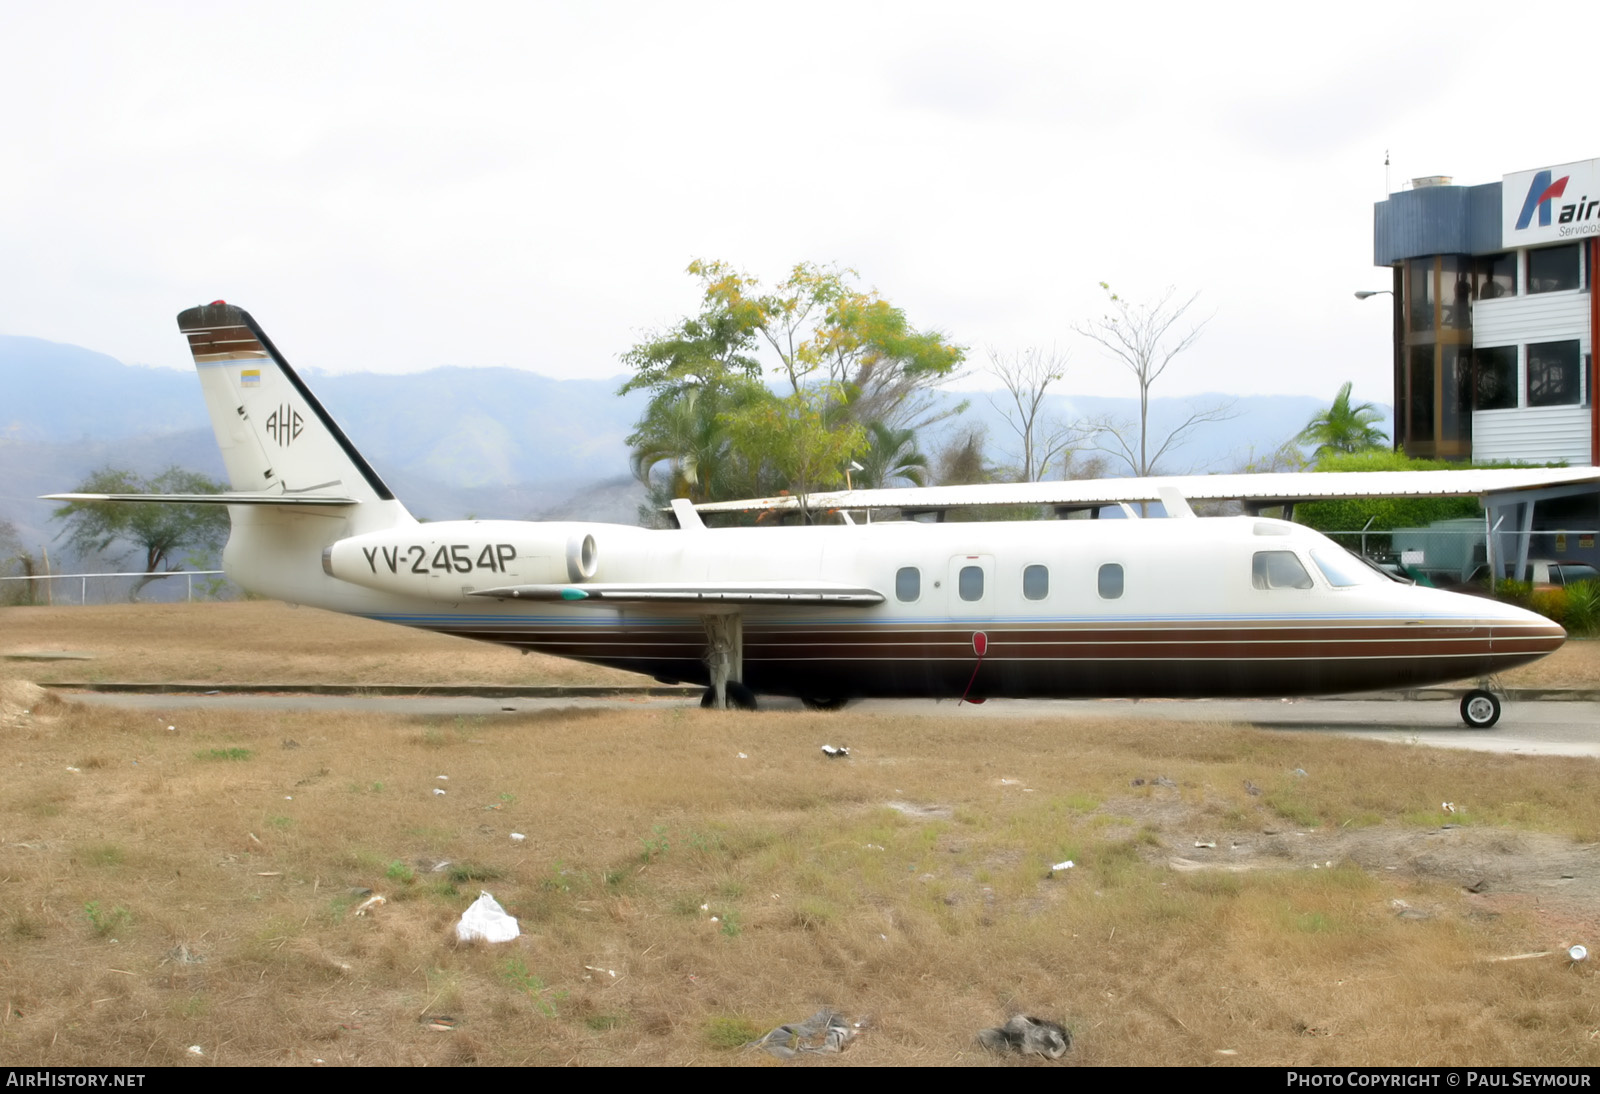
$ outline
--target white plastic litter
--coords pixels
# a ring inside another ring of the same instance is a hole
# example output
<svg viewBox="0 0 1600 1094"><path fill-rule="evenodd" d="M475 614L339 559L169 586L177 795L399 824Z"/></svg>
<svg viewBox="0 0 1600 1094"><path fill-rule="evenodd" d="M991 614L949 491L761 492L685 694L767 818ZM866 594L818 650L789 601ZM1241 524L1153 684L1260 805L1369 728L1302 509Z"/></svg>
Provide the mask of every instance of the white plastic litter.
<svg viewBox="0 0 1600 1094"><path fill-rule="evenodd" d="M457 939L464 941L479 939L492 943L506 942L517 938L520 932L517 920L509 915L487 891L480 891L480 896L463 914L456 928Z"/></svg>
<svg viewBox="0 0 1600 1094"><path fill-rule="evenodd" d="M1577 962L1585 960L1589 954L1585 946L1577 944L1570 947L1568 953L1570 960Z"/></svg>
<svg viewBox="0 0 1600 1094"><path fill-rule="evenodd" d="M512 832L510 835L510 839L514 841L520 842L526 840L526 835L522 833Z"/></svg>
<svg viewBox="0 0 1600 1094"><path fill-rule="evenodd" d="M439 788L435 788L432 793L436 796L444 796L447 792L443 789Z"/></svg>

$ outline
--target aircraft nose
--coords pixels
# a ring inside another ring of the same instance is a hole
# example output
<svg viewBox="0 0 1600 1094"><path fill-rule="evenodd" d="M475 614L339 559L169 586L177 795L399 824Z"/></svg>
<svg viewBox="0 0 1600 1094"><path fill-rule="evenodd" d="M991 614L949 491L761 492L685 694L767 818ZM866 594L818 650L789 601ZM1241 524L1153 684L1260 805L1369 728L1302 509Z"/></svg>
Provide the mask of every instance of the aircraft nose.
<svg viewBox="0 0 1600 1094"><path fill-rule="evenodd" d="M1559 623L1535 612L1513 605L1494 602L1495 608L1491 618L1493 648L1496 653L1520 653L1537 656L1553 652L1563 644L1567 637L1567 632Z"/></svg>

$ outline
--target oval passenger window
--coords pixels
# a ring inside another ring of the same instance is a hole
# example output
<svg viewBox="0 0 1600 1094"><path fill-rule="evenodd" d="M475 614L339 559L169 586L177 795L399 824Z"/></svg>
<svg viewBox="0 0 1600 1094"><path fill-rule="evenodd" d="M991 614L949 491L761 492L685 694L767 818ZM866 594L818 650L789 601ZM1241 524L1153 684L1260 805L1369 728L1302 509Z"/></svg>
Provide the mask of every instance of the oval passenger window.
<svg viewBox="0 0 1600 1094"><path fill-rule="evenodd" d="M1123 595L1124 587L1124 578L1123 567L1119 564L1104 564L1098 570L1098 591L1101 598L1108 599L1117 599Z"/></svg>

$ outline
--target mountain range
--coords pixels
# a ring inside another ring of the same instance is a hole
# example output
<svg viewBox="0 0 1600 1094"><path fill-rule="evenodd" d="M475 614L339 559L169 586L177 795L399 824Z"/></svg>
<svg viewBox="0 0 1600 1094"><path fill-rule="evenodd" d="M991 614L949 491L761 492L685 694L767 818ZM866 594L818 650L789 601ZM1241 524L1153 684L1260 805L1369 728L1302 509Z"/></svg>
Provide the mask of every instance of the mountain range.
<svg viewBox="0 0 1600 1094"><path fill-rule="evenodd" d="M560 381L518 369L443 367L407 375L302 372L320 399L395 492L415 514L431 518L588 519L633 522L645 493L629 474L626 438L647 403L645 394L616 395L623 378ZM196 379L191 371L128 365L89 349L20 336L0 336L0 517L14 522L25 544L50 544L57 531L50 518L52 503L36 501L37 494L70 490L96 469L110 466L154 474L174 464L218 478L224 474ZM1231 470L1278 447L1328 403L1311 397L1246 395L1152 400L1153 434L1184 420L1192 405L1234 398L1234 418L1201 427L1164 469L1174 472ZM966 408L930 430L920 444L929 454L954 432L975 426L987 431L991 459L1004 464L1009 431L997 406L1003 394L939 392L936 397L945 409ZM1137 417L1137 400L1060 396L1050 398L1050 413L1062 420Z"/></svg>

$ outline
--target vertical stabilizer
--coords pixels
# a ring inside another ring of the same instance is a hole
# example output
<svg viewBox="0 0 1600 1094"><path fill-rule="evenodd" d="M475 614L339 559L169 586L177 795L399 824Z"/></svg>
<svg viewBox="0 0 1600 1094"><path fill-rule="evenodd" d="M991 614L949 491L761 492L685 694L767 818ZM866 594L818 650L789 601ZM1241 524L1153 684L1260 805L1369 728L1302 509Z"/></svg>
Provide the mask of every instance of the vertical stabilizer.
<svg viewBox="0 0 1600 1094"><path fill-rule="evenodd" d="M391 492L246 311L220 301L181 312L177 324L189 341L217 439L233 490L251 493L281 493L284 497L338 495L365 502L394 500Z"/></svg>

